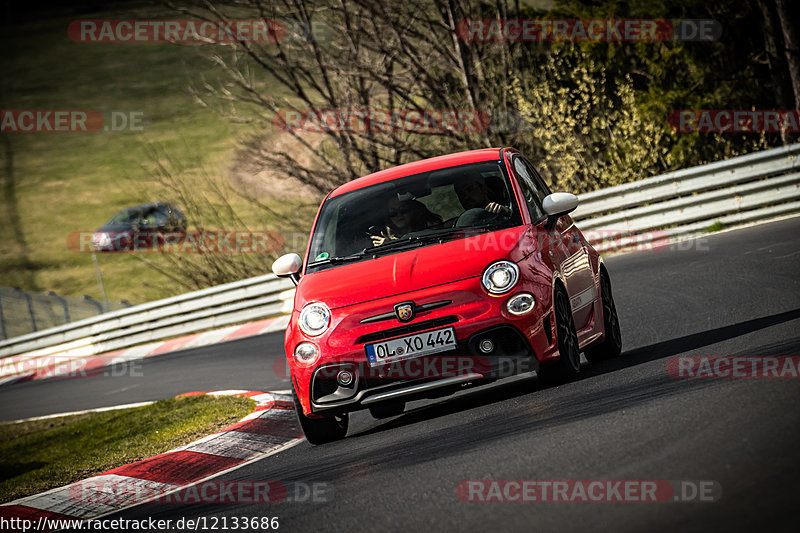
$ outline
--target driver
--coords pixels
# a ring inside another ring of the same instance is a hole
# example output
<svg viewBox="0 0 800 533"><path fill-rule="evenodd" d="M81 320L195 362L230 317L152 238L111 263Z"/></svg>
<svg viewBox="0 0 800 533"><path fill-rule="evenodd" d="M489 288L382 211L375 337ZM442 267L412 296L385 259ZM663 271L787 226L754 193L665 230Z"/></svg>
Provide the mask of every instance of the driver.
<svg viewBox="0 0 800 533"><path fill-rule="evenodd" d="M489 189L482 177L471 177L470 179L459 182L454 185L454 189L463 208L467 211L471 209L482 209L491 214L501 214L510 215L511 211L509 208L491 200L489 197Z"/></svg>

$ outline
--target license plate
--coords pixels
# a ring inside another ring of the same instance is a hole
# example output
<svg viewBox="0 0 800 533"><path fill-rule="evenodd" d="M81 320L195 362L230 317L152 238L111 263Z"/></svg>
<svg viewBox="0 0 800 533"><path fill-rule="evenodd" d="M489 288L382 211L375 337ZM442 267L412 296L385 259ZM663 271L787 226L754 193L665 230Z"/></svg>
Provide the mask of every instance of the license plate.
<svg viewBox="0 0 800 533"><path fill-rule="evenodd" d="M453 327L449 327L370 344L365 345L366 352L370 366L381 365L396 361L449 350L457 346L455 331Z"/></svg>

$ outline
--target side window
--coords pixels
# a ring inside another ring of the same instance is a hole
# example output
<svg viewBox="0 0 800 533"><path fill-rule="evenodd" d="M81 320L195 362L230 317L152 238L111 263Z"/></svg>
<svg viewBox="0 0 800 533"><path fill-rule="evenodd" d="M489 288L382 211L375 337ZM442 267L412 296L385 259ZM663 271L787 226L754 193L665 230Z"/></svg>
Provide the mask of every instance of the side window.
<svg viewBox="0 0 800 533"><path fill-rule="evenodd" d="M135 210L137 211L129 211L128 218L127 222L134 226L141 226L144 222L144 213L141 211Z"/></svg>
<svg viewBox="0 0 800 533"><path fill-rule="evenodd" d="M541 203L544 197L536 181L532 170L524 159L519 156L515 156L513 161L515 172L519 179L519 183L526 201L528 205L530 214L533 221L537 221L545 216Z"/></svg>
<svg viewBox="0 0 800 533"><path fill-rule="evenodd" d="M163 213L164 212L159 211L155 211L152 215L152 222L153 226L161 228L167 226L169 221L168 216Z"/></svg>
<svg viewBox="0 0 800 533"><path fill-rule="evenodd" d="M540 193L540 198L542 202L546 196L553 193L552 192L540 175L529 161L524 160L536 182L538 186L537 189Z"/></svg>
<svg viewBox="0 0 800 533"><path fill-rule="evenodd" d="M145 228L153 228L156 224L156 218L158 214L158 210L151 208L143 212L140 220L141 225Z"/></svg>
<svg viewBox="0 0 800 533"><path fill-rule="evenodd" d="M178 226L178 218L175 212L167 205L160 205L156 213L156 223L163 227L171 226L172 227Z"/></svg>

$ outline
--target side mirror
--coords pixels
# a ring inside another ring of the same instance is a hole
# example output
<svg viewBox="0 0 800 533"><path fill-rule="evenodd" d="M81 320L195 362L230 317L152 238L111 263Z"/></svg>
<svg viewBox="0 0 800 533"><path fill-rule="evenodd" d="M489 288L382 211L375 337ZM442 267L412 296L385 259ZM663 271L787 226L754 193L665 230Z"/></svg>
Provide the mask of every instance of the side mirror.
<svg viewBox="0 0 800 533"><path fill-rule="evenodd" d="M546 214L550 216L559 216L571 212L578 206L579 200L577 196L573 194L564 192L559 192L548 195L543 201L543 208Z"/></svg>
<svg viewBox="0 0 800 533"><path fill-rule="evenodd" d="M542 203L543 208L548 217L545 227L551 230L555 225L559 217L572 211L578 206L579 200L577 196L573 194L564 192L556 192L545 197Z"/></svg>
<svg viewBox="0 0 800 533"><path fill-rule="evenodd" d="M291 277L296 286L299 280L299 273L302 267L302 259L297 253L289 253L280 257L274 262L272 267L273 273L280 277Z"/></svg>

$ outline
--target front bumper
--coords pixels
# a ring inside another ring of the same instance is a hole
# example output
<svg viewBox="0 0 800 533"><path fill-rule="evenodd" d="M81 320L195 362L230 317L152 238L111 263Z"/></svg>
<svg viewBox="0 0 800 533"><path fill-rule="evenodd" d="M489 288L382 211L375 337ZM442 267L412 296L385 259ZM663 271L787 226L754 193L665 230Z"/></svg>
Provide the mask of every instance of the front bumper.
<svg viewBox="0 0 800 533"><path fill-rule="evenodd" d="M503 324L478 331L464 341L459 341L456 349L378 366L371 366L367 363L341 362L320 365L313 372L309 391L311 410L315 413L351 411L361 409L382 401L404 401L445 396L469 386L486 384L494 380L527 372L539 371L539 364L528 341L517 328L511 325ZM491 354L482 354L477 346L483 339L491 339L495 346ZM347 387L337 381L337 376L343 370L356 377Z"/></svg>
<svg viewBox="0 0 800 533"><path fill-rule="evenodd" d="M305 338L296 326L296 312L287 330L286 353L291 354L299 342L314 342L322 354L314 367L300 367L289 357L292 378L305 414L321 414L359 410L382 401L404 401L448 395L470 385L479 385L504 377L538 370L540 362L552 356L554 334L549 316L550 303L550 287L522 282L509 293L498 296L488 295L475 277L439 286L332 310L331 326L323 335L313 339ZM454 327L457 341L456 349L380 366L369 366L364 345L446 327ZM505 308L506 302L520 292L531 292L537 303L528 315L512 316ZM394 304L410 300L425 311L417 315L411 322L403 324L391 315ZM486 355L478 349L478 341L490 336L496 347ZM336 378L339 370L347 370L355 377L348 386L341 385Z"/></svg>

